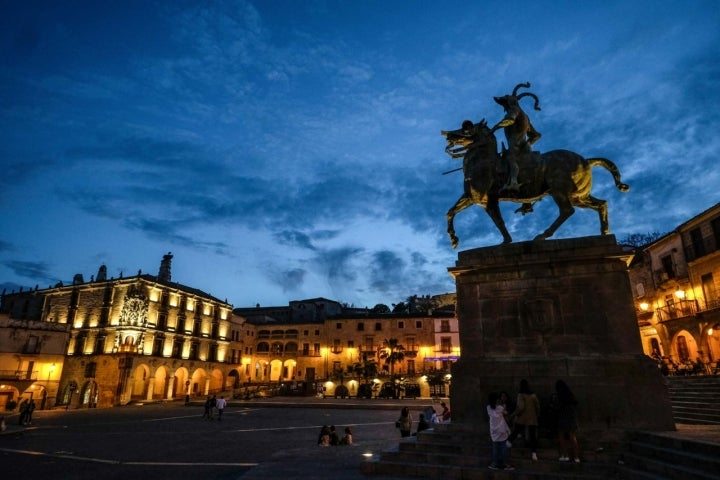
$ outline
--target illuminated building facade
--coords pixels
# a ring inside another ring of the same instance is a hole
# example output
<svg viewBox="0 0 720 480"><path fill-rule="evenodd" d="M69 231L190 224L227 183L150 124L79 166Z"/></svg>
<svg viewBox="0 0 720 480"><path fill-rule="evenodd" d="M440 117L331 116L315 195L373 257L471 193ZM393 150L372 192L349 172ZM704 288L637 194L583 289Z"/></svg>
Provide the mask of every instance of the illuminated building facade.
<svg viewBox="0 0 720 480"><path fill-rule="evenodd" d="M411 314L377 313L367 309L349 308L329 299L317 298L292 302L287 307L268 307L238 308L234 310L235 315L243 317L248 331L253 327L254 333L247 333L245 338L254 338L254 342L245 341L243 355L243 379L253 383L272 382L283 384L283 388L297 389L298 394L321 391L328 395L335 395L337 387L344 386L350 396L356 395L360 384L369 380L378 383L390 380L391 373L399 382L420 384L425 397L430 395L425 373L441 369L449 369L450 364L460 356L459 343L454 308L438 309L432 312ZM362 365L373 361L379 370L371 379L363 378ZM394 346L398 347L397 361L388 363L385 358Z"/></svg>
<svg viewBox="0 0 720 480"><path fill-rule="evenodd" d="M705 372L697 371L693 373L713 373L720 358L720 203L686 222L657 240L644 247L637 253L630 270L630 278L634 296L644 353L664 360L670 373L682 373L699 359L705 366Z"/></svg>
<svg viewBox="0 0 720 480"><path fill-rule="evenodd" d="M172 254L164 255L158 276L139 273L134 277L107 279L105 266L100 267L97 277L86 283L80 275L76 275L72 285L3 295L2 309L12 321L27 321L46 326L59 326L68 331L55 405L71 408L84 407L108 407L136 401L184 398L188 396L201 396L229 389L238 384L242 323L232 315L232 306L201 291L171 281L170 266Z"/></svg>

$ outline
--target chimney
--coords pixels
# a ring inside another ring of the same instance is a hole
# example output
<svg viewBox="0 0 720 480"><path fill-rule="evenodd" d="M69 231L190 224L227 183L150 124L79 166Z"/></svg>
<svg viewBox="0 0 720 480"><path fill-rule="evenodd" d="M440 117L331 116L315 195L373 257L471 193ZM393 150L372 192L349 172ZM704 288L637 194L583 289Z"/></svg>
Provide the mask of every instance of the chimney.
<svg viewBox="0 0 720 480"><path fill-rule="evenodd" d="M160 267L158 275L158 281L169 282L171 281L171 263L173 256L170 251L168 254L164 255Z"/></svg>

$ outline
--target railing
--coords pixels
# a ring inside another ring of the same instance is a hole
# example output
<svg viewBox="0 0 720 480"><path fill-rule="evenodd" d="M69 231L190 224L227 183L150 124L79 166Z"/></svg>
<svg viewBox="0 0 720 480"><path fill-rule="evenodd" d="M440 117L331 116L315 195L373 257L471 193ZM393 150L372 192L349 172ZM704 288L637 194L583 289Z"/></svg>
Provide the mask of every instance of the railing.
<svg viewBox="0 0 720 480"><path fill-rule="evenodd" d="M0 380L30 380L34 381L37 380L38 371L29 372L25 371L15 370L0 370Z"/></svg>
<svg viewBox="0 0 720 480"><path fill-rule="evenodd" d="M697 302L694 300L679 300L674 304L657 308L658 317L661 322L694 315L697 313Z"/></svg>

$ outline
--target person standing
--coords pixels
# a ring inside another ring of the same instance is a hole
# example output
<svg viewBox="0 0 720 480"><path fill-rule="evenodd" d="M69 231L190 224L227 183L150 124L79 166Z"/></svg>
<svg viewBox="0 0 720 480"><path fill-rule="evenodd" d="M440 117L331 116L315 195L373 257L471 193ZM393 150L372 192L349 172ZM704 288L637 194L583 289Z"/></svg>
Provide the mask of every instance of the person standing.
<svg viewBox="0 0 720 480"><path fill-rule="evenodd" d="M451 418L451 412L449 408L446 404L445 402L441 402L441 404L440 404L442 408L441 417L443 422L449 422Z"/></svg>
<svg viewBox="0 0 720 480"><path fill-rule="evenodd" d="M29 403L28 399L26 399L21 402L19 410L19 425L24 425L26 421Z"/></svg>
<svg viewBox="0 0 720 480"><path fill-rule="evenodd" d="M499 393L494 392L489 395L488 400L487 411L489 418L489 425L490 435L492 442L492 462L488 467L493 470L514 470L514 468L506 463L507 453L507 447L506 442L511 432L505 418L505 408L501 402Z"/></svg>
<svg viewBox="0 0 720 480"><path fill-rule="evenodd" d="M540 404L538 398L530 389L529 382L525 379L521 379L514 417L514 427L508 441L512 444L521 433L524 437L525 443L531 450L531 457L533 461L537 461L538 425L540 410Z"/></svg>
<svg viewBox="0 0 720 480"><path fill-rule="evenodd" d="M31 425L32 423L32 416L34 411L36 407L34 400L31 398L27 408L25 423L27 425Z"/></svg>
<svg viewBox="0 0 720 480"><path fill-rule="evenodd" d="M220 398L216 400L216 406L218 413L218 421L221 421L222 419L223 412L227 404L227 402L222 395Z"/></svg>
<svg viewBox="0 0 720 480"><path fill-rule="evenodd" d="M579 447L576 435L578 429L577 414L577 401L574 395L566 383L562 380L557 380L555 387L558 405L557 420L558 439L560 456L558 461L566 462L573 458L575 463L580 463L579 452Z"/></svg>
<svg viewBox="0 0 720 480"><path fill-rule="evenodd" d="M430 426L426 419L425 420L425 415L421 413L419 416L418 424L417 427L416 434L422 432L420 431L426 430L430 428Z"/></svg>
<svg viewBox="0 0 720 480"><path fill-rule="evenodd" d="M401 411L400 418L396 421L396 425L399 429L402 437L408 437L411 435L412 423L412 418L409 412L409 407L403 407Z"/></svg>

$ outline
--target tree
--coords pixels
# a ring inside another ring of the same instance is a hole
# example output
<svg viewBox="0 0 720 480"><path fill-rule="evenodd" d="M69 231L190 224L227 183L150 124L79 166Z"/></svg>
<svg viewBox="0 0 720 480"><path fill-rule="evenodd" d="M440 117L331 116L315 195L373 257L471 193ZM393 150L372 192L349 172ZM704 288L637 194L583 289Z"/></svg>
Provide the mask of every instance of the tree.
<svg viewBox="0 0 720 480"><path fill-rule="evenodd" d="M638 233L629 234L620 241L619 242L620 245L624 245L631 246L637 248L643 247L655 241L664 235L658 232L653 232L651 233L646 233L642 234Z"/></svg>
<svg viewBox="0 0 720 480"><path fill-rule="evenodd" d="M404 355L405 348L397 339L391 338L383 340L383 346L380 351L379 354L380 359L384 360L385 364L390 366L390 371L391 379L394 378L394 365L403 361L405 354Z"/></svg>
<svg viewBox="0 0 720 480"><path fill-rule="evenodd" d="M390 309L387 305L383 304L377 304L370 310L374 313L381 313L379 314L386 313L390 313Z"/></svg>

